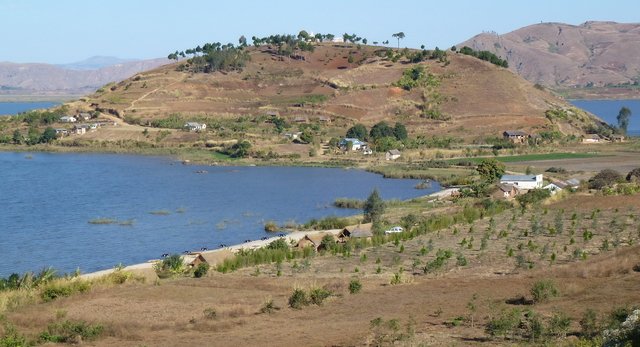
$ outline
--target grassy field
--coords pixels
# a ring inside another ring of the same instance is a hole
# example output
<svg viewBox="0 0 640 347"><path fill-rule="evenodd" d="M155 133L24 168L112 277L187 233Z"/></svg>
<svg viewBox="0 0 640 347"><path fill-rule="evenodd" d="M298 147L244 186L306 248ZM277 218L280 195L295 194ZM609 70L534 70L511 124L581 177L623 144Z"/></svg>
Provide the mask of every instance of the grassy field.
<svg viewBox="0 0 640 347"><path fill-rule="evenodd" d="M584 159L602 156L600 154L590 153L541 153L539 154L529 154L509 156L480 157L453 159L447 161L451 163L456 163L462 160L472 162L476 164L480 163L482 160L492 158L504 163L509 163L529 161L555 160L568 159Z"/></svg>

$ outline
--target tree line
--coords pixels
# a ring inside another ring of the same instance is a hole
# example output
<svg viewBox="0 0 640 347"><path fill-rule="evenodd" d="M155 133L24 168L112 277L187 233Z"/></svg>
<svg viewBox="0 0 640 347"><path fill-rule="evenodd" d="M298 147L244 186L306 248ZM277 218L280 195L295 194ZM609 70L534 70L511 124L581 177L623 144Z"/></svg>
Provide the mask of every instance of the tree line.
<svg viewBox="0 0 640 347"><path fill-rule="evenodd" d="M508 64L507 60L502 59L493 53L488 51L476 51L471 48L467 46L465 46L458 51L462 54L469 55L485 61L487 61L493 64L501 67L508 68Z"/></svg>

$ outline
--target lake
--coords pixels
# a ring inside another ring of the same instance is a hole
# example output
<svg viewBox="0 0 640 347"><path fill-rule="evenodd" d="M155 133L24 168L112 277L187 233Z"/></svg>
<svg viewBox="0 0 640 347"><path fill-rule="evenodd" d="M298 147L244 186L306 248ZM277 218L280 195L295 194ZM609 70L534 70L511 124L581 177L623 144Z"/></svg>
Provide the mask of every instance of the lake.
<svg viewBox="0 0 640 347"><path fill-rule="evenodd" d="M264 231L264 223L272 219L280 224L292 221L303 223L310 219L333 215L342 216L356 214L360 211L333 208L332 203L338 197L365 199L375 187L384 199L407 199L428 194L441 189L435 181L430 189L414 190L418 180L385 179L379 175L355 169L285 167L216 167L183 165L170 158L126 155L26 153L0 152L0 198L4 206L0 213L0 276L5 277L13 272L37 271L46 266L52 266L62 272L70 272L78 268L84 273L113 267L119 263L129 264L144 262L165 253L180 253L186 250L213 249L222 243L229 245L275 235ZM88 223L99 218L115 219L130 225Z"/></svg>
<svg viewBox="0 0 640 347"><path fill-rule="evenodd" d="M568 100L573 104L578 107L590 112L596 115L611 125L617 126L617 120L616 118L621 108L626 107L630 109L632 113L629 120L628 135L636 136L640 136L640 99L629 99L627 100Z"/></svg>
<svg viewBox="0 0 640 347"><path fill-rule="evenodd" d="M0 116L14 115L19 113L36 109L43 109L53 107L60 104L59 102L42 101L40 102L0 102Z"/></svg>

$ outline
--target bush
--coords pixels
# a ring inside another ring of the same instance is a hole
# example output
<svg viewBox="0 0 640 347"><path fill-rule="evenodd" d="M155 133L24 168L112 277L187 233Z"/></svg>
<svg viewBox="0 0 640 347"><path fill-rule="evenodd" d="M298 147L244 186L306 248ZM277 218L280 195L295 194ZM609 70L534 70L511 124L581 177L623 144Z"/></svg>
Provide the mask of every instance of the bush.
<svg viewBox="0 0 640 347"><path fill-rule="evenodd" d="M47 330L40 335L40 339L45 342L62 343L79 343L85 340L91 340L101 335L103 331L103 327L100 325L91 325L83 321L75 322L67 320L59 323L53 323L48 325Z"/></svg>
<svg viewBox="0 0 640 347"><path fill-rule="evenodd" d="M524 207L529 205L536 204L550 197L551 193L550 190L544 189L533 189L525 194L516 196L516 200Z"/></svg>
<svg viewBox="0 0 640 347"><path fill-rule="evenodd" d="M531 294L535 303L543 302L548 300L551 298L559 296L559 292L556 287L554 282L550 280L542 280L534 283L530 291Z"/></svg>
<svg viewBox="0 0 640 347"><path fill-rule="evenodd" d="M350 294L354 294L358 293L362 289L362 285L359 279L352 279L349 284L349 290Z"/></svg>
<svg viewBox="0 0 640 347"><path fill-rule="evenodd" d="M210 265L207 263L199 263L194 272L194 277L199 278L206 276L210 268Z"/></svg>
<svg viewBox="0 0 640 347"><path fill-rule="evenodd" d="M599 328L597 320L597 316L595 311L591 309L587 309L584 313L579 323L581 327L581 336L588 338L592 338L598 334L600 329Z"/></svg>
<svg viewBox="0 0 640 347"><path fill-rule="evenodd" d="M277 232L279 229L278 225L273 221L267 221L264 226L264 230L267 232Z"/></svg>
<svg viewBox="0 0 640 347"><path fill-rule="evenodd" d="M178 254L172 254L154 265L154 268L157 274L161 277L165 277L174 276L179 274L183 274L186 270L185 265L183 261L183 257Z"/></svg>
<svg viewBox="0 0 640 347"><path fill-rule="evenodd" d="M571 322L571 318L562 312L556 312L554 314L549 322L548 329L549 334L558 338L565 337L570 326Z"/></svg>
<svg viewBox="0 0 640 347"><path fill-rule="evenodd" d="M518 326L520 322L520 311L516 309L512 309L510 310L504 310L497 316L489 320L485 328L486 332L492 336L503 336L512 335Z"/></svg>
<svg viewBox="0 0 640 347"><path fill-rule="evenodd" d="M265 313L270 314L280 309L279 307L275 306L275 305L272 299L268 299L263 305L260 310L260 313Z"/></svg>
<svg viewBox="0 0 640 347"><path fill-rule="evenodd" d="M640 168L635 168L627 174L626 179L628 181L636 181L636 182L640 181Z"/></svg>
<svg viewBox="0 0 640 347"><path fill-rule="evenodd" d="M46 285L43 289L41 294L41 298L46 302L54 300L61 297L67 297L72 295L76 293L80 293L88 291L91 287L91 283L87 281L79 280L61 280L61 281L50 283Z"/></svg>
<svg viewBox="0 0 640 347"><path fill-rule="evenodd" d="M294 309L300 309L304 306L310 305L309 304L309 300L304 290L300 289L294 289L294 290L288 301L289 306Z"/></svg>
<svg viewBox="0 0 640 347"><path fill-rule="evenodd" d="M310 302L312 304L318 305L322 305L323 301L327 298L332 294L331 292L325 289L321 288L315 288L311 290L309 294Z"/></svg>
<svg viewBox="0 0 640 347"><path fill-rule="evenodd" d="M614 170L610 169L604 169L597 174L588 181L588 185L590 189L601 189L612 185L618 182L622 181L623 177L620 173Z"/></svg>

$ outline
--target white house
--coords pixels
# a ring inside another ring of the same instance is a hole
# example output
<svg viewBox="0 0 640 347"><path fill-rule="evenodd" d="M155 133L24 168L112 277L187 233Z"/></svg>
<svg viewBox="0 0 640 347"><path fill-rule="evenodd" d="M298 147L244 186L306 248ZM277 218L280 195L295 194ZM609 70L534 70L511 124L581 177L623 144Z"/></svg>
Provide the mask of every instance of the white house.
<svg viewBox="0 0 640 347"><path fill-rule="evenodd" d="M360 139L354 138L343 138L339 143L339 147L345 150L348 148L348 143L351 143L351 150L355 151L363 149L367 147L367 143L359 140Z"/></svg>
<svg viewBox="0 0 640 347"><path fill-rule="evenodd" d="M186 124L185 122L184 128L188 129L190 131L201 131L206 129L206 124L202 123L192 122L187 122Z"/></svg>
<svg viewBox="0 0 640 347"><path fill-rule="evenodd" d="M500 184L510 184L521 190L523 189L526 190L539 188L543 188L543 174L537 175L503 175L500 180Z"/></svg>
<svg viewBox="0 0 640 347"><path fill-rule="evenodd" d="M75 118L79 119L88 120L91 118L91 114L87 113L79 113L77 117Z"/></svg>
<svg viewBox="0 0 640 347"><path fill-rule="evenodd" d="M72 123L77 121L77 119L75 117L71 116L64 116L60 118L60 121L63 122Z"/></svg>
<svg viewBox="0 0 640 347"><path fill-rule="evenodd" d="M561 184L551 183L547 185L542 188L550 191L551 193L551 195L555 195L555 194L563 189L561 186Z"/></svg>
<svg viewBox="0 0 640 347"><path fill-rule="evenodd" d="M582 140L583 143L599 143L603 141L603 139L597 134L586 134Z"/></svg>
<svg viewBox="0 0 640 347"><path fill-rule="evenodd" d="M386 160L395 160L401 157L401 153L400 151L396 149L393 149L386 152L385 155Z"/></svg>
<svg viewBox="0 0 640 347"><path fill-rule="evenodd" d="M86 133L89 126L87 125L78 125L74 126L74 131L77 135L81 135Z"/></svg>

